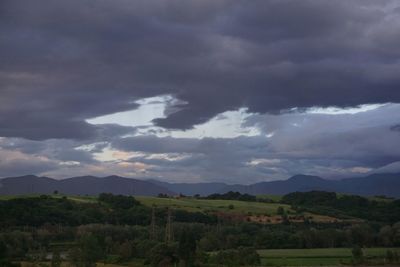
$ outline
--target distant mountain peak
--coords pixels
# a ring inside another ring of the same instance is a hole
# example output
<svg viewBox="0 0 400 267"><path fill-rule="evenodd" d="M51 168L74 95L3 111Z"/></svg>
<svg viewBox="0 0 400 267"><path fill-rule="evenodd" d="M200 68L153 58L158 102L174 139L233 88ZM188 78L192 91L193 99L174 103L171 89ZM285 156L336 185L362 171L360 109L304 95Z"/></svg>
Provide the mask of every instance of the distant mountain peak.
<svg viewBox="0 0 400 267"><path fill-rule="evenodd" d="M127 195L150 195L154 196L160 193L174 195L174 192L160 185L156 185L152 183L140 180L116 176L115 175L102 178L91 176L87 176L73 177L60 180L44 177L38 177L34 175L24 175L26 176L6 178L0 180L0 195L14 195L38 193L39 194L52 194L55 190L62 194L75 195L97 195L101 193L109 193Z"/></svg>
<svg viewBox="0 0 400 267"><path fill-rule="evenodd" d="M110 175L110 176L103 177L103 179L128 179L128 178L121 177L121 176L114 175ZM133 179L134 178L129 178L129 179Z"/></svg>
<svg viewBox="0 0 400 267"><path fill-rule="evenodd" d="M400 197L400 173L383 173L381 174L374 174L363 177L350 178L339 180L326 180L320 177L316 176L300 174L285 180L258 183L250 185L227 185L223 183L170 183L153 180L145 180L122 177L115 175L100 178L93 176L87 176L75 177L58 180L46 177L40 177L33 175L29 175L0 179L0 195L8 195L38 193L49 194L56 190L63 194L77 195L81 194L96 195L100 193L107 192L116 194L135 195L157 195L160 193L172 195L179 193L187 195L192 195L199 194L204 196L216 193L224 193L231 191L255 195L262 194L273 194L282 195L296 191L303 192L315 190L336 192L368 196L380 195L384 195L392 197Z"/></svg>
<svg viewBox="0 0 400 267"><path fill-rule="evenodd" d="M297 174L299 175L295 175L288 179L287 181L297 182L301 182L318 181L326 181L326 180L318 176L307 175L301 174Z"/></svg>

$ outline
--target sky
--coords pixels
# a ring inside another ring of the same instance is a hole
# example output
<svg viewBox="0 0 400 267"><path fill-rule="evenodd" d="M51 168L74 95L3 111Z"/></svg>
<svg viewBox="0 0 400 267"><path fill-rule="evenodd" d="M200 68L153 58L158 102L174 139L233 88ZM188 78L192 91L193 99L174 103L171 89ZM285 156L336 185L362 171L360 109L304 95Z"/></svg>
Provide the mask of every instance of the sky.
<svg viewBox="0 0 400 267"><path fill-rule="evenodd" d="M0 5L0 177L34 174L58 179L86 175L105 176L110 175L175 182L219 182L248 184L263 181L286 179L297 174L317 175L329 179L364 176L374 173L400 172L400 23L400 2L395 0L370 1L366 0L333 1L329 0L141 0L41 0L37 1L1 0Z"/></svg>

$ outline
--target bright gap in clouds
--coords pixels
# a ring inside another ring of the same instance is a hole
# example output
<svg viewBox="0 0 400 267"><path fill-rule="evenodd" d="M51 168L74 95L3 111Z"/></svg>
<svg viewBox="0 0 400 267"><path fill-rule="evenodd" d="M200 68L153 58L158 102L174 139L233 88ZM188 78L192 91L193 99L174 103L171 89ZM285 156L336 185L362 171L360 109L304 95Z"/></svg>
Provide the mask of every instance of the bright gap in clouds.
<svg viewBox="0 0 400 267"><path fill-rule="evenodd" d="M203 138L207 137L220 138L232 138L240 136L253 136L261 134L256 127L245 127L241 124L252 114L247 113L247 109L243 108L236 110L224 112L216 116L205 123L199 125L195 125L192 129L186 130L169 130L155 126L152 120L166 117L165 110L173 108L175 103L182 103L171 96L166 96L160 96L138 100L134 103L140 104L138 108L134 110L116 113L90 119L86 122L93 124L116 124L124 126L138 127L136 135L148 135L155 134L160 137L164 137L169 136L177 138Z"/></svg>
<svg viewBox="0 0 400 267"><path fill-rule="evenodd" d="M172 96L156 96L158 97L144 98L134 102L139 105L138 109L127 111L110 114L86 120L89 124L117 124L123 126L130 126L134 127L139 126L152 126L152 120L158 118L165 118L164 111L168 102L172 100Z"/></svg>
<svg viewBox="0 0 400 267"><path fill-rule="evenodd" d="M240 136L256 136L262 133L256 126L244 126L246 119L255 114L248 113L246 108L241 108L237 110L226 111L217 115L206 123L195 125L192 129L186 130L170 130L155 126L152 120L166 117L166 111L176 108L176 104L181 102L172 96L168 95L154 97L141 99L135 102L140 105L137 109L129 111L115 113L87 120L88 123L95 124L116 124L124 126L138 127L135 135L156 135L160 137L189 138L234 138ZM371 111L382 107L388 104L366 104L351 108L325 107L310 107L303 112L310 114L340 115L347 114L352 115L362 112ZM293 111L301 111L294 107Z"/></svg>
<svg viewBox="0 0 400 267"><path fill-rule="evenodd" d="M255 127L246 127L242 125L245 121L251 114L247 113L247 108L242 108L234 111L227 111L216 116L210 120L206 123L198 125L195 125L193 129L188 130L184 131L171 131L166 134L176 138L202 138L206 137L221 138L234 138L240 136L255 136L260 135L260 131Z"/></svg>
<svg viewBox="0 0 400 267"><path fill-rule="evenodd" d="M346 114L358 114L356 113L371 111L387 105L387 103L383 104L368 104L360 105L356 107L348 108L328 107L322 108L324 107L314 107L306 109L306 113L315 114L339 115Z"/></svg>

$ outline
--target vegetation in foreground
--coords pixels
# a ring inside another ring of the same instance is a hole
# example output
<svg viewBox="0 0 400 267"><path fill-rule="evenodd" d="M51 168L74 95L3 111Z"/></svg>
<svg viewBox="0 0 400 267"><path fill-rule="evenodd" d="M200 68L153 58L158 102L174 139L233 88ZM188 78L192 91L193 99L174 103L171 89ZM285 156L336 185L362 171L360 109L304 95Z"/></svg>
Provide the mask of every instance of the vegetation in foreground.
<svg viewBox="0 0 400 267"><path fill-rule="evenodd" d="M47 265L57 267L67 264L79 267L89 267L99 264L134 266L215 266L296 266L374 264L398 264L400 242L400 223L396 222L397 214L387 214L398 209L398 200L379 201L352 196L338 196L325 192L293 193L282 197L282 203L268 203L249 196L242 197L236 193L202 199L184 197L174 198L163 196L159 198L120 196L102 194L97 198L90 197L38 196L11 198L0 201L0 266L26 265L30 267ZM249 220L252 216L266 215L281 217L280 223L268 223ZM336 221L322 220L309 220L308 214L323 217L335 216ZM370 209L370 213L365 215L364 204ZM297 216L303 216L303 221L293 220ZM318 206L312 205L313 200Z"/></svg>

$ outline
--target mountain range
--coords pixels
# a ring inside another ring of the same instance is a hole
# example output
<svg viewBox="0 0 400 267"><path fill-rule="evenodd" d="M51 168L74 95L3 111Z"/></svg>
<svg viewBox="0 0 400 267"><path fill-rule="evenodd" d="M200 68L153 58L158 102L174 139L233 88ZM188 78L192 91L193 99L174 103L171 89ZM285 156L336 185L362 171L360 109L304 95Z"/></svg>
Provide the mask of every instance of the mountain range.
<svg viewBox="0 0 400 267"><path fill-rule="evenodd" d="M4 178L0 179L0 195L39 194L50 194L57 190L59 193L70 195L96 195L104 192L116 194L131 195L139 195L152 196L160 194L177 195L175 194L193 195L198 194L204 196L215 193L224 193L230 191L236 191L253 195L266 194L273 194L280 195L298 191L302 192L314 190L329 191L340 193L353 194L366 196L383 195L391 197L400 197L400 173L386 173L384 174L374 174L364 177L350 178L338 180L327 180L317 176L303 175L296 175L286 180L266 182L262 182L249 185L239 185L241 184L230 185L223 183L169 183L156 180L141 180L116 176L109 176L101 178L92 176L84 176L68 178L60 180L32 175Z"/></svg>
<svg viewBox="0 0 400 267"><path fill-rule="evenodd" d="M108 193L128 195L156 195L160 193L171 195L176 194L175 192L171 191L166 188L147 181L116 176L110 176L102 178L91 176L85 176L75 177L59 180L46 177L39 177L32 175L27 175L27 176L4 178L0 180L0 195L38 194L51 194L56 190L62 194L73 195L96 195L104 192Z"/></svg>

